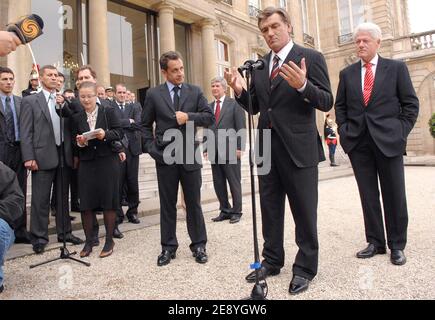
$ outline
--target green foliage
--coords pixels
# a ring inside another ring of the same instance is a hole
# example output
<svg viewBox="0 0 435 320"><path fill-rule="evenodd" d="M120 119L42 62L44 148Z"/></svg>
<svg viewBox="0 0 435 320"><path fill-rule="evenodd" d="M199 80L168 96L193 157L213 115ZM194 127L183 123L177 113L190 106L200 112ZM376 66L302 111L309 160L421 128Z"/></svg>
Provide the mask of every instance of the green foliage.
<svg viewBox="0 0 435 320"><path fill-rule="evenodd" d="M429 121L430 131L433 138L435 138L435 113L434 113Z"/></svg>

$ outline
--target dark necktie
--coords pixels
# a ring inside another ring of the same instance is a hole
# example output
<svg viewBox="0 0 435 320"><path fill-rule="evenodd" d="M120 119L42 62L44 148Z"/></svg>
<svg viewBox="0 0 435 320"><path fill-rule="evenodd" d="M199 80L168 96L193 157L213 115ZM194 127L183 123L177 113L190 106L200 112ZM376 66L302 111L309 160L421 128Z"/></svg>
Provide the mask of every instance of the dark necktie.
<svg viewBox="0 0 435 320"><path fill-rule="evenodd" d="M180 89L178 86L176 86L173 88L174 94L173 103L175 111L179 111L179 103L180 103L179 99L179 95L178 93Z"/></svg>
<svg viewBox="0 0 435 320"><path fill-rule="evenodd" d="M374 77L372 69L372 64L370 63L366 63L365 65L366 71L364 81L364 90L363 94L364 102L365 106L367 106L371 96L374 83Z"/></svg>
<svg viewBox="0 0 435 320"><path fill-rule="evenodd" d="M215 119L217 125L219 118L221 110L220 105L220 100L216 100L215 115Z"/></svg>
<svg viewBox="0 0 435 320"><path fill-rule="evenodd" d="M272 70L270 76L270 82L272 82L276 77L279 73L280 71L279 64L279 60L280 60L279 56L275 55L273 59L273 63Z"/></svg>
<svg viewBox="0 0 435 320"><path fill-rule="evenodd" d="M15 142L15 127L14 118L11 105L11 99L8 95L6 98L5 111L5 117L7 137L9 142Z"/></svg>

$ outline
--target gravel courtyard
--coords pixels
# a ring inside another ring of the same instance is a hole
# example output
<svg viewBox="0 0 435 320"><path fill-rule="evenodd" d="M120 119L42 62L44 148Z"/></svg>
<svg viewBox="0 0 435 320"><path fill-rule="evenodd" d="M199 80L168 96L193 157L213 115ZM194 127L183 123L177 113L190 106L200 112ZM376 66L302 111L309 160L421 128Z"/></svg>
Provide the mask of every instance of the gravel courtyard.
<svg viewBox="0 0 435 320"><path fill-rule="evenodd" d="M204 206L208 237L207 253L210 261L204 265L196 264L188 247L189 243L185 222L181 217L178 226L179 247L176 259L166 266L157 268L156 259L161 250L159 225L153 225L124 233L124 239L117 240L112 257L104 259L97 258L103 243L85 260L91 263L90 268L72 261L59 261L29 270L29 265L59 256L59 250L48 251L42 256L32 255L8 261L5 265L5 291L0 295L0 299L214 299L239 299L249 295L253 285L245 282L244 277L249 271L249 264L253 262L251 209L250 197L244 197L244 215L240 223L232 225L227 221L214 223L209 220L217 214L217 202ZM362 216L356 183L353 176L319 182L319 216L318 223L320 247L319 272L307 292L297 296L289 296L288 287L291 277L291 267L296 251L294 240L294 226L289 209L286 218L286 264L279 275L268 279L268 299L435 299L435 167L406 167L406 175L409 217L408 244L405 253L409 262L400 267L392 265L389 260L389 255L378 255L371 259L361 260L355 257L356 252L366 246ZM143 218L157 222L156 216ZM80 251L81 245L69 249Z"/></svg>

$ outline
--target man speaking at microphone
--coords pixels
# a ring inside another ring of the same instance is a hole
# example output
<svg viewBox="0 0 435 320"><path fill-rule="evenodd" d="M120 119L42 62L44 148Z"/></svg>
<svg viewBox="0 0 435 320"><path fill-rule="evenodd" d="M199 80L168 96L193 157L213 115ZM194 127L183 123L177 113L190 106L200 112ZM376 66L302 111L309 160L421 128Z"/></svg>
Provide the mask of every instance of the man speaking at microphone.
<svg viewBox="0 0 435 320"><path fill-rule="evenodd" d="M267 62L263 70L253 70L251 87L253 114L260 113L258 123L260 150L266 150L263 144L270 143L271 167L269 172L259 176L259 187L264 245L262 254L264 259L259 274L260 280L280 273L280 269L284 266L284 227L285 197L287 196L295 224L296 242L299 248L293 267L293 276L289 288L290 294L297 294L307 289L310 281L316 276L318 265L317 210L318 192L318 163L325 160L320 137L317 130L315 118L315 108L326 112L333 107L333 100L327 68L323 55L316 51L304 48L294 43L291 38L292 26L287 12L280 8L268 7L258 15L258 26L271 52L263 58ZM234 90L239 103L248 111L248 93L242 86L242 80L235 67L226 74L227 81ZM261 136L264 130L271 130L271 141L262 141ZM255 282L255 271L245 277L248 282Z"/></svg>

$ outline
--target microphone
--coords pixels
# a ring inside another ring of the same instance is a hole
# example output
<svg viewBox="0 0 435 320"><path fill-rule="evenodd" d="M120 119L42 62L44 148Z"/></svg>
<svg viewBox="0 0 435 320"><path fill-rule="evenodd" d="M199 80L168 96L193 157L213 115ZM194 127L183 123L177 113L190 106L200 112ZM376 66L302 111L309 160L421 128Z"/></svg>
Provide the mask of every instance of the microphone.
<svg viewBox="0 0 435 320"><path fill-rule="evenodd" d="M238 68L239 73L243 76L243 71L248 70L260 70L264 69L265 63L264 59L258 59L257 61L249 60L245 61L244 65Z"/></svg>
<svg viewBox="0 0 435 320"><path fill-rule="evenodd" d="M265 63L264 59L259 58L256 62L251 65L251 69L258 70L260 70L264 69L265 65Z"/></svg>
<svg viewBox="0 0 435 320"><path fill-rule="evenodd" d="M243 76L243 71L251 69L251 66L255 63L254 60L248 60L243 64L244 65L238 68L239 73Z"/></svg>
<svg viewBox="0 0 435 320"><path fill-rule="evenodd" d="M26 44L38 37L43 33L42 30L44 26L44 23L41 17L35 14L31 14L20 18L17 22L9 23L7 26L7 31L15 33L20 40L22 44Z"/></svg>

